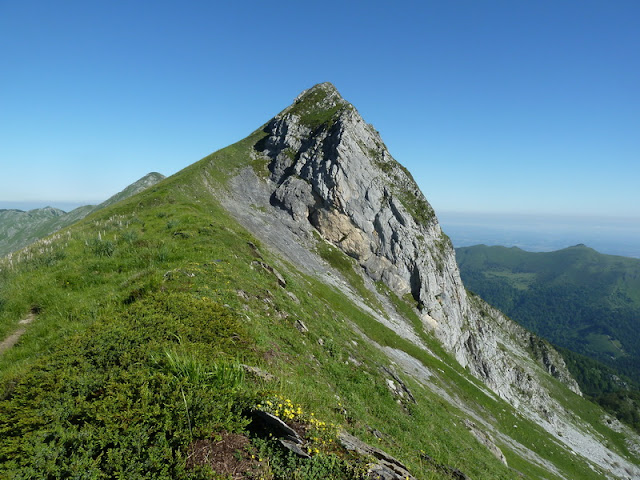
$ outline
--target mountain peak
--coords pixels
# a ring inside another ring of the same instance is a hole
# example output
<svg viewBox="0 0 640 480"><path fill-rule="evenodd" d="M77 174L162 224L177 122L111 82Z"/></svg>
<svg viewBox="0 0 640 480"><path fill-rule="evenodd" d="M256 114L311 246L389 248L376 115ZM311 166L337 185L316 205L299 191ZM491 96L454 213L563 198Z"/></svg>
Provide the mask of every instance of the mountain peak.
<svg viewBox="0 0 640 480"><path fill-rule="evenodd" d="M307 89L302 91L296 98L294 104L307 98L313 96L319 97L336 96L342 99L342 98L335 86L330 82L324 82L315 85Z"/></svg>
<svg viewBox="0 0 640 480"><path fill-rule="evenodd" d="M274 241L285 255L296 242L314 242L317 237L349 257L368 281L382 283L399 298L410 298L421 325L428 326L447 350L454 351L458 361L502 397L520 401L520 388L532 391L538 388L518 382L505 385L502 379L514 373L510 353L491 347L502 341L495 332L487 330L481 308L468 297L459 276L452 244L440 227L434 211L407 170L391 156L375 128L364 121L352 105L343 99L331 83L322 83L302 92L293 104L278 115L261 130L263 137L254 147L266 165L268 174L258 180L242 174L237 181L238 202L228 207L237 209L251 191L252 205L259 205L272 214L264 223L273 223L275 214L282 221L278 239ZM559 359L557 368L569 388L579 394L579 389ZM536 402L544 403L543 395L535 395ZM293 236L285 241L287 228ZM255 218L255 208L247 214ZM261 228L253 232L260 237Z"/></svg>
<svg viewBox="0 0 640 480"><path fill-rule="evenodd" d="M298 117L301 124L314 129L322 125L328 124L336 115L346 109L354 110L353 108L340 94L333 84L329 82L325 82L316 85L300 93L296 98L293 104L282 112L280 116L291 115Z"/></svg>

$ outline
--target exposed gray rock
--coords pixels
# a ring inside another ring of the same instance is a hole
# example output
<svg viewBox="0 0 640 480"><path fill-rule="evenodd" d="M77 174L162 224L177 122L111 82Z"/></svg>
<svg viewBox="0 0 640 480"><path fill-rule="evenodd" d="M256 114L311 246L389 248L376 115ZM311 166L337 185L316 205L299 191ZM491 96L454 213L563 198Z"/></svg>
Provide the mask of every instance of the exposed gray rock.
<svg viewBox="0 0 640 480"><path fill-rule="evenodd" d="M257 409L252 412L253 421L257 423L259 427L268 432L272 436L276 438L283 447L303 458L310 458L310 455L303 449L304 441L295 430L290 427L278 417L270 413Z"/></svg>
<svg viewBox="0 0 640 480"><path fill-rule="evenodd" d="M309 331L307 326L299 319L296 319L295 324L296 328L301 332L299 333L306 333Z"/></svg>
<svg viewBox="0 0 640 480"><path fill-rule="evenodd" d="M341 430L338 435L338 440L344 448L350 451L354 451L360 455L365 456L370 456L376 459L377 463L373 464L369 470L369 477L378 480L415 480L404 465L396 459L382 450L368 444L362 441L356 437Z"/></svg>
<svg viewBox="0 0 640 480"><path fill-rule="evenodd" d="M570 375L566 367L564 360L558 352L545 340L533 334L529 334L528 339L530 347L535 359L546 369L548 373L557 378L570 388L574 392L581 395L578 385ZM524 338L520 340L524 342L527 335L523 334Z"/></svg>
<svg viewBox="0 0 640 480"><path fill-rule="evenodd" d="M312 188L310 184L297 177L289 177L278 187L274 194L274 199L280 206L291 214L294 220L298 221L302 221L307 219L309 215L309 208L313 205L314 201L312 193Z"/></svg>
<svg viewBox="0 0 640 480"><path fill-rule="evenodd" d="M286 439L279 439L280 444L297 455L303 458L310 458L309 454L303 450L299 444Z"/></svg>
<svg viewBox="0 0 640 480"><path fill-rule="evenodd" d="M296 295L293 292L289 291L285 291L286 295L290 298L297 304L301 303L300 302L300 301Z"/></svg>
<svg viewBox="0 0 640 480"><path fill-rule="evenodd" d="M387 379L387 384L389 388L395 395L399 396L404 399L404 398L413 403L417 403L413 395L407 386L401 378L391 368L382 366L381 370L391 377L393 379Z"/></svg>
<svg viewBox="0 0 640 480"><path fill-rule="evenodd" d="M267 381L271 381L275 379L274 375L271 374L259 368L259 367L242 364L241 363L241 367L248 373L254 376L262 379Z"/></svg>
<svg viewBox="0 0 640 480"><path fill-rule="evenodd" d="M350 363L358 367L362 365L362 362L351 356L349 356L347 360Z"/></svg>
<svg viewBox="0 0 640 480"><path fill-rule="evenodd" d="M300 445L302 445L303 441L296 431L289 427L286 423L276 416L270 413L260 410L254 410L253 414L254 418L258 419L275 437L279 437L290 442Z"/></svg>
<svg viewBox="0 0 640 480"><path fill-rule="evenodd" d="M265 270L273 275L276 279L278 283L281 287L286 287L286 281L279 271L264 262L255 260L252 262L252 265L256 265L261 267Z"/></svg>
<svg viewBox="0 0 640 480"><path fill-rule="evenodd" d="M493 455L501 461L504 465L508 465L505 457L503 453L500 449L495 443L492 437L486 432L479 429L476 424L469 420L464 420L465 425L482 444L486 446Z"/></svg>
<svg viewBox="0 0 640 480"><path fill-rule="evenodd" d="M257 246L252 242L247 242L247 244L251 249L254 255L255 256L260 259L262 260L263 258L261 253Z"/></svg>
<svg viewBox="0 0 640 480"><path fill-rule="evenodd" d="M377 132L363 120L353 106L340 97L332 84L321 84L301 94L291 106L266 125L268 136L261 151L270 161L272 203L290 214L299 231L315 228L324 238L358 261L372 280L383 282L399 296L410 293L419 306L423 324L432 330L446 348L453 352L460 363L486 382L499 395L517 405L522 397L530 398L542 391L535 382L529 382L533 372L519 370L510 351L499 348L499 344L511 342L504 337L514 334L522 336L524 331L513 325L503 328L509 321L497 312L499 326L475 303L470 302L460 278L451 241L441 230L434 212L407 171L391 157ZM559 356L546 355L546 368L577 391L577 387ZM326 113L320 126L305 118L309 111ZM530 344L518 345L518 354L525 355Z"/></svg>

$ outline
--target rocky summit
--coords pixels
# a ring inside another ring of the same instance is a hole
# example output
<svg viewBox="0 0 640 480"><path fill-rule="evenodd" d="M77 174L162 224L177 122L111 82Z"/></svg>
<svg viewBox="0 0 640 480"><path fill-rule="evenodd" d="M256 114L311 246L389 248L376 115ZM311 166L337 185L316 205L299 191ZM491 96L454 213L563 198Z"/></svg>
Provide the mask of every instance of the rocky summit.
<svg viewBox="0 0 640 480"><path fill-rule="evenodd" d="M245 139L207 157L147 190L105 207L83 221L0 262L0 328L12 339L0 351L0 431L8 439L0 448L0 474L13 478L66 477L82 470L88 478L113 477L142 478L399 479L640 479L640 437L584 398L557 350L466 290L460 278L453 247L411 174L391 156L379 134L330 83L321 83L301 93L293 103Z"/></svg>

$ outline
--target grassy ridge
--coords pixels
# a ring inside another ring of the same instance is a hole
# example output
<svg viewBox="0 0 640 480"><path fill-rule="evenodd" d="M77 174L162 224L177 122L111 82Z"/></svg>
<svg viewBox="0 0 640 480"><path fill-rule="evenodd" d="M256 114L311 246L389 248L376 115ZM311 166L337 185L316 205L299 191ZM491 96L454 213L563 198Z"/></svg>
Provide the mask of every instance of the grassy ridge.
<svg viewBox="0 0 640 480"><path fill-rule="evenodd" d="M249 409L277 398L287 399L326 424L344 428L401 459L418 479L447 478L432 462L461 469L472 478L510 479L517 475L498 461L462 424L463 412L429 389L400 373L418 403L399 399L389 389L381 367L389 365L373 342L408 352L439 375L432 381L494 423L496 427L556 465L567 478L602 478L582 462L577 462L539 427L526 420L505 403L482 394L478 384L426 331L420 335L439 358L433 357L372 319L341 293L302 273L272 254L228 216L210 193L223 190L225 177L237 167L251 164L250 147L261 137L262 132L217 153L143 193L93 215L77 225L25 251L0 265L0 329L4 335L17 329L19 319L32 310L39 313L18 344L0 357L0 478L219 478L205 465L190 464L195 444L228 432L248 436L256 457L247 473L258 478L361 478L362 462L336 447L331 435L310 441L315 453L308 462L284 454L275 443L251 435ZM543 468L500 443L511 466L533 478L557 478ZM355 266L332 250L324 253L345 273ZM271 380L250 375L242 365L252 365L272 374ZM256 260L278 269L286 282L286 287ZM396 297L391 299L399 311L411 312L411 305ZM299 319L309 328L304 334L295 327ZM354 332L354 324L366 337Z"/></svg>
<svg viewBox="0 0 640 480"><path fill-rule="evenodd" d="M96 210L112 205L141 191L148 186L156 183L165 177L161 174L153 172L147 175L130 185L122 191L114 195L99 205L88 205L79 207L69 212L47 207L26 212L15 210L0 210L0 257L22 248L37 240L45 237L58 230L66 227L78 221Z"/></svg>

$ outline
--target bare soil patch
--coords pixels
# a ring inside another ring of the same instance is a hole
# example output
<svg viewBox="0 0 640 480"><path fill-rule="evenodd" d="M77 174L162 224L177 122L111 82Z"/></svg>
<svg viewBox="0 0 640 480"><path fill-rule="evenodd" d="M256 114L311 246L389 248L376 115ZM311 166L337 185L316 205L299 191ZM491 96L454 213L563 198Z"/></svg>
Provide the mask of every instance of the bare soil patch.
<svg viewBox="0 0 640 480"><path fill-rule="evenodd" d="M0 355L15 345L26 331L26 328L23 326L5 338L0 344ZM19 325L27 325L33 322L35 318L35 313L31 312L23 319L19 321Z"/></svg>
<svg viewBox="0 0 640 480"><path fill-rule="evenodd" d="M217 473L223 475L230 475L233 480L251 478L251 473L258 473L260 469L260 462L255 456L248 437L244 435L225 432L221 432L208 439L195 440L188 449L187 468L209 465Z"/></svg>

